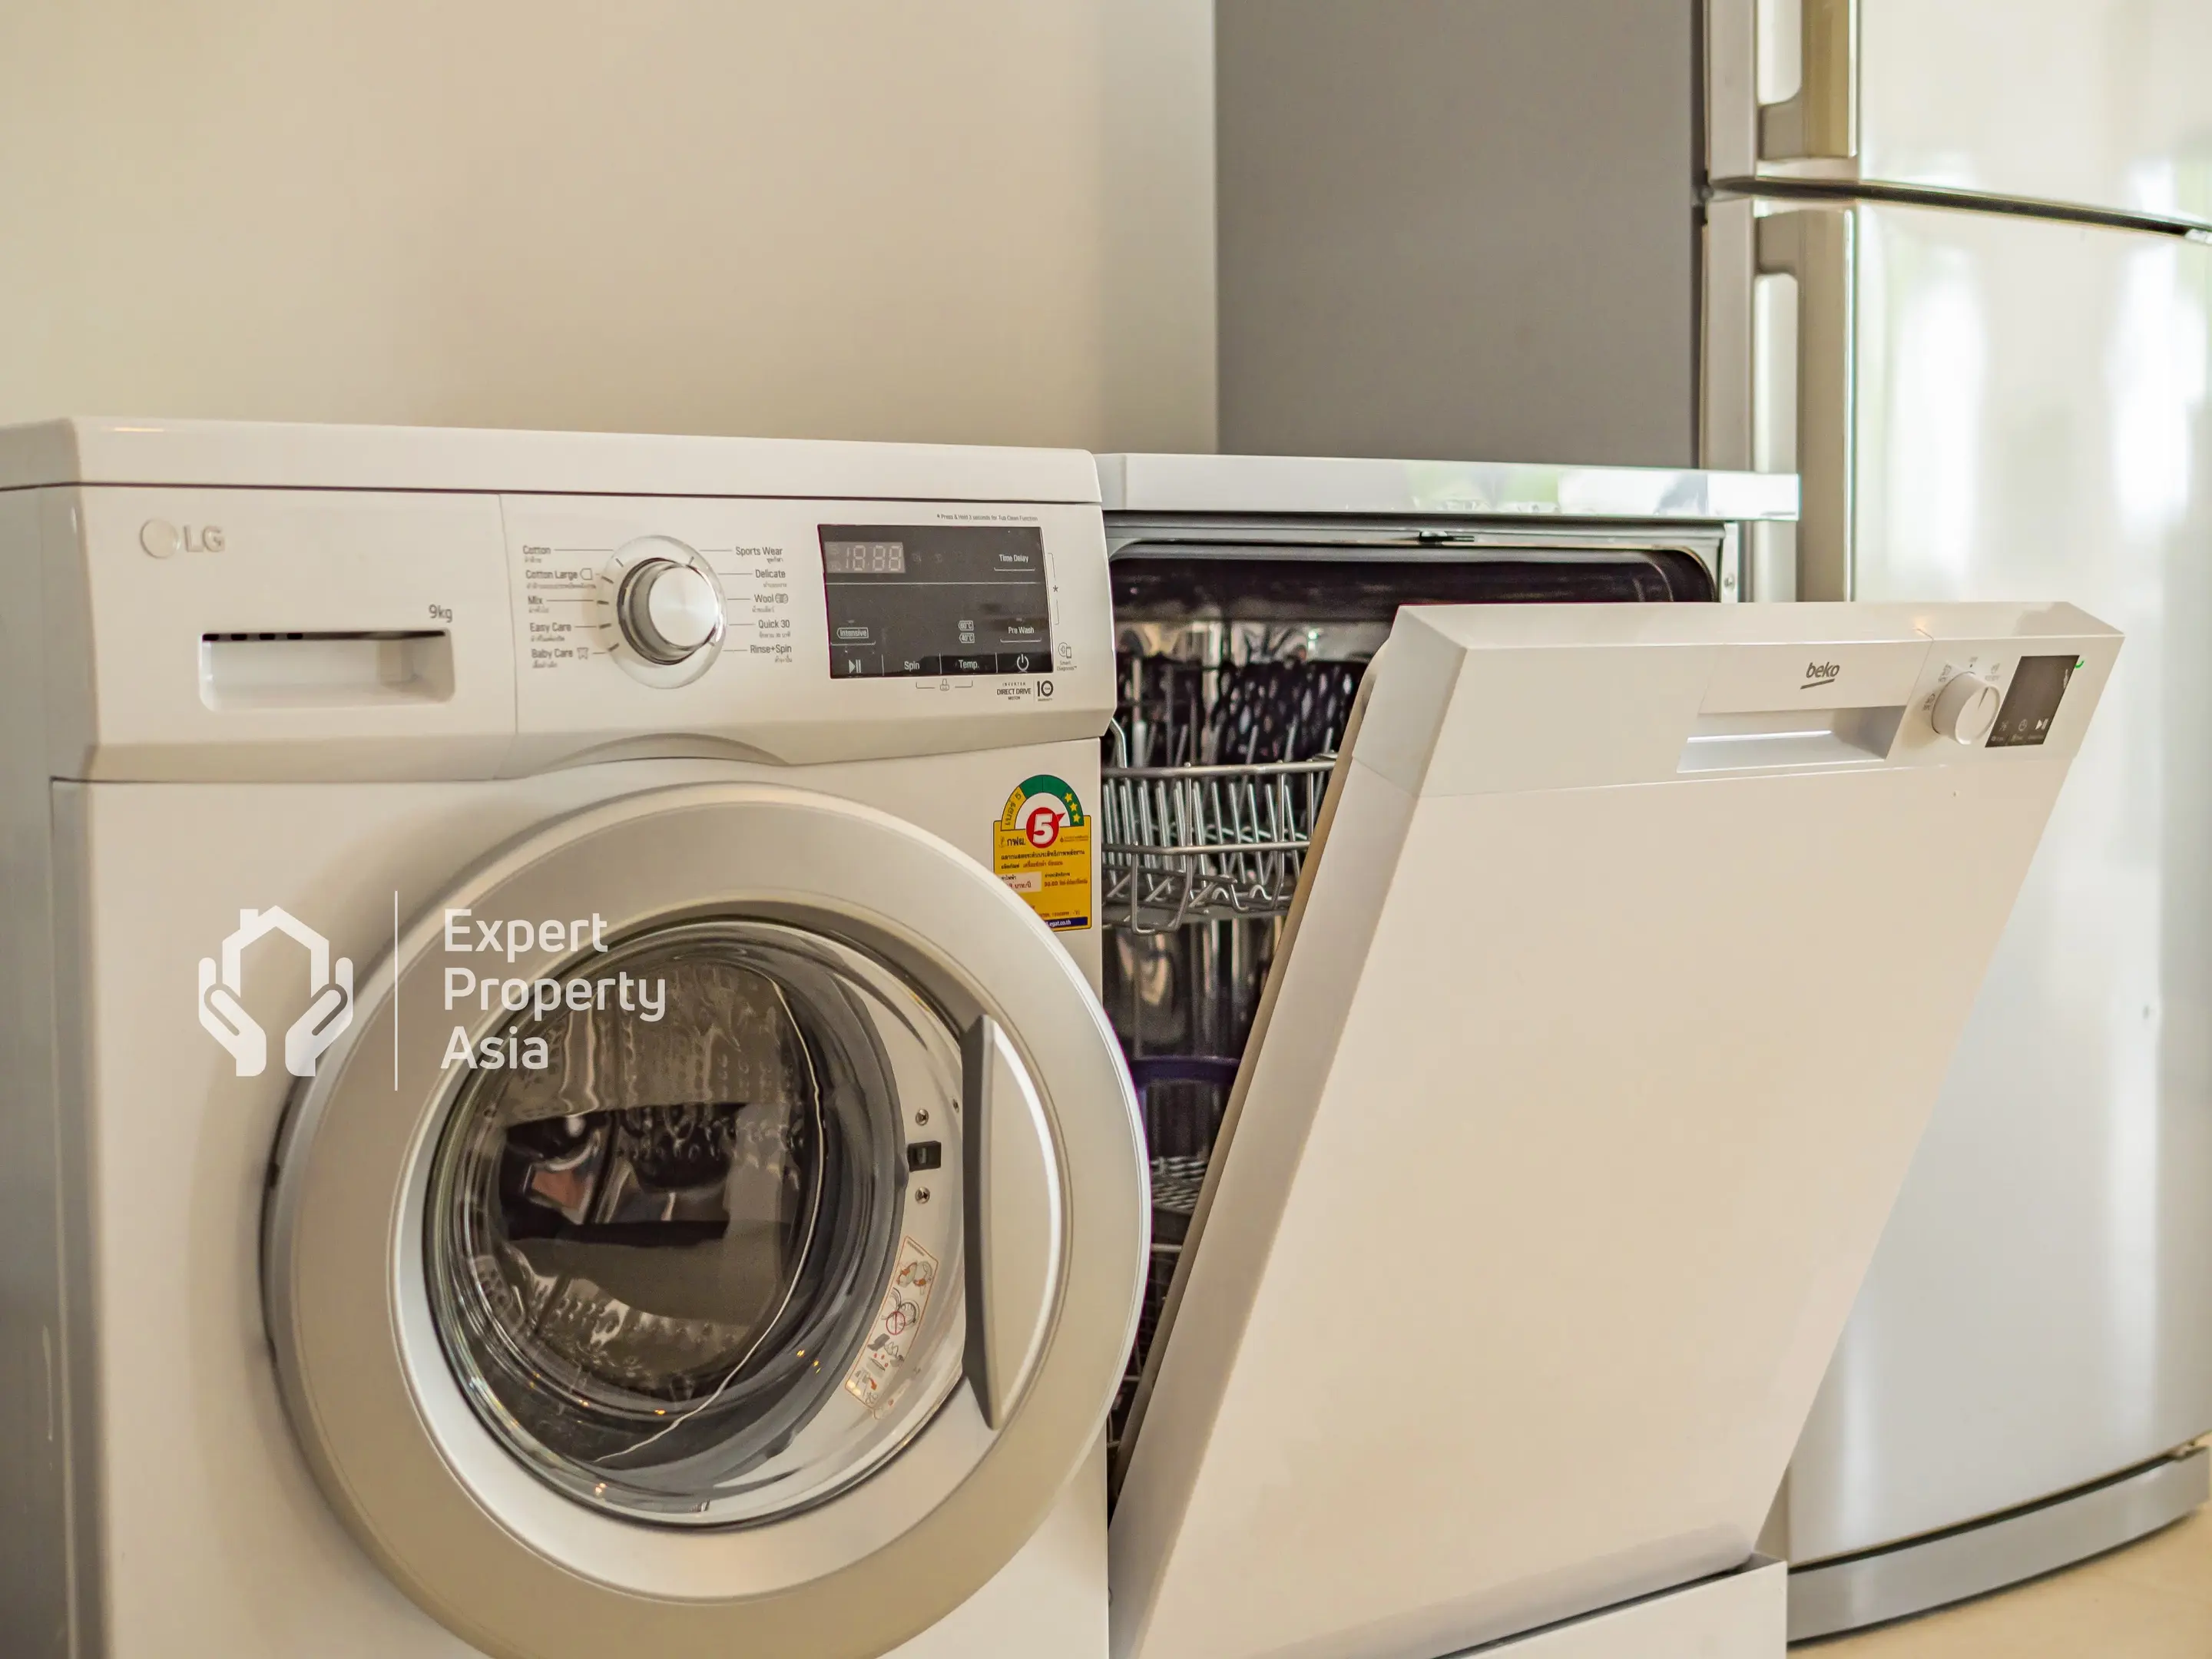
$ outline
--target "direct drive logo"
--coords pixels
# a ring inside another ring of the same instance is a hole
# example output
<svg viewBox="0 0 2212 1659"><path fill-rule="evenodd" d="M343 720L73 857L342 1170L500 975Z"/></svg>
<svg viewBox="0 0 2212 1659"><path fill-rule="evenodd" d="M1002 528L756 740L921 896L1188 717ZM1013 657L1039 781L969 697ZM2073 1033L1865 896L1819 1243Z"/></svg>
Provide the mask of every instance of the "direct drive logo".
<svg viewBox="0 0 2212 1659"><path fill-rule="evenodd" d="M244 952L270 933L281 933L307 949L310 1004L284 1034L286 1070L298 1077L313 1077L318 1058L350 1024L353 1013L353 964L349 958L331 959L329 940L278 906L264 910L240 909L239 927L222 943L220 959L203 957L198 964L198 1018L204 1029L233 1056L239 1078L261 1076L267 1066L267 1038L263 1027L246 1012L242 1004Z"/></svg>

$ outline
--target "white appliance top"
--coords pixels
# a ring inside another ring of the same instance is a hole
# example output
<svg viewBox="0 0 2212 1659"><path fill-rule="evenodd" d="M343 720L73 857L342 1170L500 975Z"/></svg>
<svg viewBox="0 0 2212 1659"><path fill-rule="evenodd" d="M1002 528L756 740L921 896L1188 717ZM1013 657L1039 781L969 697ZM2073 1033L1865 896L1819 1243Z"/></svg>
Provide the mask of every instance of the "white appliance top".
<svg viewBox="0 0 2212 1659"><path fill-rule="evenodd" d="M1796 520L1799 510L1799 480L1793 475L1477 462L1200 454L1111 454L1097 457L1099 497L1107 511L1146 514L1515 516L1713 522Z"/></svg>
<svg viewBox="0 0 2212 1659"><path fill-rule="evenodd" d="M1077 451L783 439L88 417L0 428L0 489L75 484L499 491L537 493L1010 501L1096 503L1099 494L1091 458Z"/></svg>

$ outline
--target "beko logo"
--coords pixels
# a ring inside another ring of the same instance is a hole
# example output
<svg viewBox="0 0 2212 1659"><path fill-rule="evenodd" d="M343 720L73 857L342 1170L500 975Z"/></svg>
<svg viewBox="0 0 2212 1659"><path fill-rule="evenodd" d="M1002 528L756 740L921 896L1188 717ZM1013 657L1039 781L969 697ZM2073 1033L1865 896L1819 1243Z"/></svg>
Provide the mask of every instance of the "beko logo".
<svg viewBox="0 0 2212 1659"><path fill-rule="evenodd" d="M167 558L181 552L220 552L225 550L225 534L220 526L181 526L156 518L144 522L138 535L143 551L155 558Z"/></svg>
<svg viewBox="0 0 2212 1659"><path fill-rule="evenodd" d="M1808 664L1805 680L1801 689L1809 689L1831 684L1840 675L1840 665L1833 662L1821 663Z"/></svg>

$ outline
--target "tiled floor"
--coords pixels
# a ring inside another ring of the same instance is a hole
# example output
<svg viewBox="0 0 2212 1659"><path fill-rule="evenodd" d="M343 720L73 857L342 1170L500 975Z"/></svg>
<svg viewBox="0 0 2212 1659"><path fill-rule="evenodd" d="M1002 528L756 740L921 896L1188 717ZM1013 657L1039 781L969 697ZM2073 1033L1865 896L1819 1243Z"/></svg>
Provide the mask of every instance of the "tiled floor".
<svg viewBox="0 0 2212 1659"><path fill-rule="evenodd" d="M1802 1659L2212 1659L2212 1509L2127 1547L2027 1585L1859 1635L1802 1645L1794 1651Z"/></svg>

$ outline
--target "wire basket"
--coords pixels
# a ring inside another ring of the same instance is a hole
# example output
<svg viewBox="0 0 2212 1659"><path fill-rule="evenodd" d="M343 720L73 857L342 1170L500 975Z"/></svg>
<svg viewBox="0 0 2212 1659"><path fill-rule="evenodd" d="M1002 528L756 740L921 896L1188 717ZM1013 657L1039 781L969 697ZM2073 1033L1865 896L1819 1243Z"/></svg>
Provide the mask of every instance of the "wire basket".
<svg viewBox="0 0 2212 1659"><path fill-rule="evenodd" d="M1138 933L1165 932L1193 922L1283 915L1291 905L1334 764L1333 755L1309 760L1248 765L1103 769L1101 816L1106 915Z"/></svg>

